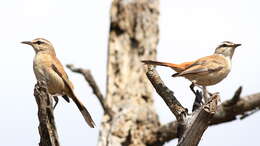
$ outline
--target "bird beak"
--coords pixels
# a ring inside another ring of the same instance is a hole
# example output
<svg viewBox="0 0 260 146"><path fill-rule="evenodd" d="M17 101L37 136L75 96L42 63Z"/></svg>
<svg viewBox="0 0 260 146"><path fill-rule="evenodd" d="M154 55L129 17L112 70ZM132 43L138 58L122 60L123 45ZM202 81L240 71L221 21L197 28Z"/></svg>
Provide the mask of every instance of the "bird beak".
<svg viewBox="0 0 260 146"><path fill-rule="evenodd" d="M237 47L242 45L241 44L236 44L233 46Z"/></svg>
<svg viewBox="0 0 260 146"><path fill-rule="evenodd" d="M31 45L32 45L32 42L30 41L24 41L20 43Z"/></svg>

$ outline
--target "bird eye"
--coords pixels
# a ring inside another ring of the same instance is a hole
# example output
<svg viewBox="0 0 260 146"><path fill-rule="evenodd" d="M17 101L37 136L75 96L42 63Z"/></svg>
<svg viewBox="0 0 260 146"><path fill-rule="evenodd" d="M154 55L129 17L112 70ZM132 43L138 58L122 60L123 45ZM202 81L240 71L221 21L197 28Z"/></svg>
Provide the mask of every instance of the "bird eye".
<svg viewBox="0 0 260 146"><path fill-rule="evenodd" d="M38 41L34 42L39 45L44 43L45 42Z"/></svg>
<svg viewBox="0 0 260 146"><path fill-rule="evenodd" d="M228 45L226 44L222 44L221 48L222 47L228 47Z"/></svg>

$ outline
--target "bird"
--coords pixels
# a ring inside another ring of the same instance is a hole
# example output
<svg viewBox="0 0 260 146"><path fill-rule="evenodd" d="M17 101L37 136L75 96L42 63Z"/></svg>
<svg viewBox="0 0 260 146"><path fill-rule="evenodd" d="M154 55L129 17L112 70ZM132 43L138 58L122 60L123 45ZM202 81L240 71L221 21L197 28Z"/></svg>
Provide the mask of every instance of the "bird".
<svg viewBox="0 0 260 146"><path fill-rule="evenodd" d="M72 83L69 79L68 76L65 71L64 68L59 60L56 55L55 50L51 42L43 38L37 38L31 41L24 41L20 43L31 45L35 52L35 56L33 62L33 68L37 81L45 81L47 85L48 92L54 97L55 101L57 100L57 96L61 96L68 102L69 102L69 98L72 99L77 106L79 110L83 116L88 125L92 128L94 128L95 124L90 114L83 104L77 97L73 91L74 87Z"/></svg>
<svg viewBox="0 0 260 146"><path fill-rule="evenodd" d="M193 88L195 85L201 86L206 89L206 86L211 86L216 84L223 80L223 79L227 77L231 70L231 61L235 50L238 46L242 45L240 44L233 43L229 41L225 41L216 47L215 51L212 55L203 57L198 59L194 61L186 62L178 64L149 60L142 60L142 62L149 65L153 65L164 66L169 67L175 71L176 73L171 76L174 77L183 77L191 81L192 83L190 87L195 94L195 92Z"/></svg>

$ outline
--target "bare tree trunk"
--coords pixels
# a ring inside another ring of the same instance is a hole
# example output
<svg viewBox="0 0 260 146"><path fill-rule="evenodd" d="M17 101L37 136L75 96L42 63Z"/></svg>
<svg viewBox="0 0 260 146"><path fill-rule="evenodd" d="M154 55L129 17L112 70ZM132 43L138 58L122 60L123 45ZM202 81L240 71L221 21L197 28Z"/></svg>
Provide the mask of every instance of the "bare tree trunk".
<svg viewBox="0 0 260 146"><path fill-rule="evenodd" d="M155 59L156 53L156 48L158 43L159 31L158 25L159 5L159 0L114 0L112 4L111 13L111 20L107 70L107 89L106 102L113 112L113 116L109 116L105 114L102 120L100 135L98 145L101 146L118 146L135 145L142 146L146 145L145 142L155 138L152 133L160 126L158 118L153 105L152 92L152 88L145 75L144 67L140 60L145 59Z"/></svg>

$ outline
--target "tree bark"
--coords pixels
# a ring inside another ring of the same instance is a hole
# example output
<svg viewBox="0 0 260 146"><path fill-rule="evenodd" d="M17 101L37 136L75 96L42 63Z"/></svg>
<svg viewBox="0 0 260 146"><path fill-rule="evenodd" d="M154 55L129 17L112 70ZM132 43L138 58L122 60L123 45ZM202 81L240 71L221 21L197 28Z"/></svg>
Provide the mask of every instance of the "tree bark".
<svg viewBox="0 0 260 146"><path fill-rule="evenodd" d="M101 146L129 146L133 145L137 146L146 146L145 142L149 139L154 139L153 134L155 129L159 127L159 121L153 105L152 92L152 88L145 75L144 67L140 60L145 59L155 59L156 53L156 48L158 43L159 31L158 25L159 5L159 0L114 0L111 9L111 18L107 71L107 92L105 100L114 113L113 118L106 115L102 119L100 135L98 145Z"/></svg>
<svg viewBox="0 0 260 146"><path fill-rule="evenodd" d="M177 120L176 125L177 123L177 127L172 129L177 130L178 141L178 145L176 146L197 146L204 132L208 127L210 121L215 113L217 109L217 104L219 99L219 95L215 94L211 95L207 102L202 105L203 106L198 106L197 110L193 110L192 114L188 115L188 110L182 106L173 93L164 83L161 79L159 75L152 65L148 65L148 70L146 74L148 78L149 79L159 95L162 97L165 102L176 118ZM200 98L202 98L201 94L202 93L200 93L196 91L196 97L197 97L201 96ZM158 141L157 139L156 143L150 144L151 141L147 142L151 145L157 145ZM197 100L194 101L197 102Z"/></svg>
<svg viewBox="0 0 260 146"><path fill-rule="evenodd" d="M234 97L236 98L236 96L235 96L230 100L225 101L221 104L218 107L216 112L209 123L209 125L213 125L220 124L237 120L240 115L242 117L239 119L244 119L245 117L250 115L256 111L259 111L260 107L260 93L256 93L251 95L239 98L236 102L233 102ZM177 133L177 129L178 125L177 121L174 121L163 125L158 129L156 133L153 133L156 135L157 139L152 139L156 141L150 141L151 143L149 144L153 145L159 142L164 143L174 139L178 137Z"/></svg>
<svg viewBox="0 0 260 146"><path fill-rule="evenodd" d="M52 98L48 93L46 85L46 83L42 82L37 82L36 86L35 84L34 94L38 107L38 112L39 124L38 128L40 136L40 139L39 146L59 146L58 135L56 129L53 113L53 109Z"/></svg>

